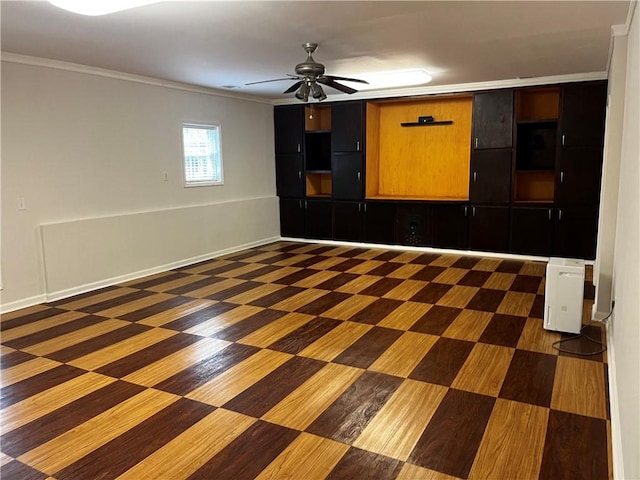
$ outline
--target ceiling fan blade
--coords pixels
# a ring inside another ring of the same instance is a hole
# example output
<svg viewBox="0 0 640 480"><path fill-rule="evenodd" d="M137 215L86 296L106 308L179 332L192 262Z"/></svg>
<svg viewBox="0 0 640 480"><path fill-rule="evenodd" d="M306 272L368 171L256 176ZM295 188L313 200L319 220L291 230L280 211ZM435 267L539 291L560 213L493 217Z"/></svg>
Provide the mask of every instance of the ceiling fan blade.
<svg viewBox="0 0 640 480"><path fill-rule="evenodd" d="M365 80L336 76L328 75L324 75L325 78L329 78L335 80L345 81L354 82L358 83L369 84L369 82Z"/></svg>
<svg viewBox="0 0 640 480"><path fill-rule="evenodd" d="M299 81L295 83L286 90L282 93L284 94L287 94L296 91L303 83L303 81Z"/></svg>
<svg viewBox="0 0 640 480"><path fill-rule="evenodd" d="M245 83L245 85L251 85L265 83L279 81L292 80L293 78L289 77L287 78L282 78L274 79L259 81L255 82ZM294 77L294 78L298 78L299 77Z"/></svg>
<svg viewBox="0 0 640 480"><path fill-rule="evenodd" d="M357 92L357 90L347 86L341 84L334 81L332 77L323 76L317 79L318 82L327 86L348 94L352 94Z"/></svg>

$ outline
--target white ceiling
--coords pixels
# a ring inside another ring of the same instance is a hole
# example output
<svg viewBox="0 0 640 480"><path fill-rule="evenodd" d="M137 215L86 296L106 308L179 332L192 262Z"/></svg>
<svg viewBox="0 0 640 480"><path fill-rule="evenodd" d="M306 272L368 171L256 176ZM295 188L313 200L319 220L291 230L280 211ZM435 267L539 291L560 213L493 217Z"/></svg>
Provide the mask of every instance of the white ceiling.
<svg viewBox="0 0 640 480"><path fill-rule="evenodd" d="M218 89L231 85L240 87L232 92L278 100L291 97L280 95L291 83L287 81L245 86L249 82L282 77L306 58L301 43L314 42L321 44L313 58L326 65L327 74L354 77L367 72L407 69L426 69L433 77L432 86L441 86L512 79L602 72L606 70L612 25L625 24L630 1L368 1L347 2L335 1L168 1L99 17L82 16L61 10L44 1L13 1L1 0L1 46L3 52L45 58Z"/></svg>

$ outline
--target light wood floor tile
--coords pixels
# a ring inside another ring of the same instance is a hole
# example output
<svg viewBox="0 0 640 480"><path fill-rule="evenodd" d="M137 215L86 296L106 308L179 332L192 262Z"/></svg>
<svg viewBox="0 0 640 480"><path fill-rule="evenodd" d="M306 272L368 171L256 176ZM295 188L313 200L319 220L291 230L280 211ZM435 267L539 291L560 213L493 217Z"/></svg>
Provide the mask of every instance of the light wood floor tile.
<svg viewBox="0 0 640 480"><path fill-rule="evenodd" d="M430 335L413 332L405 332L402 336L377 359L368 369L371 370L406 378L414 369L424 356L438 339L437 336Z"/></svg>
<svg viewBox="0 0 640 480"><path fill-rule="evenodd" d="M307 289L272 306L272 309L287 311L292 312L327 294L327 290L311 289Z"/></svg>
<svg viewBox="0 0 640 480"><path fill-rule="evenodd" d="M162 341L177 334L179 332L165 329L156 328L142 333L117 343L70 361L68 364L91 371L132 354L147 347Z"/></svg>
<svg viewBox="0 0 640 480"><path fill-rule="evenodd" d="M263 308L254 306L242 305L238 307L223 313L200 323L186 330L185 333L193 334L203 336L210 336L230 326L243 320L252 315L264 310Z"/></svg>
<svg viewBox="0 0 640 480"><path fill-rule="evenodd" d="M388 292L382 297L405 301L410 299L418 292L426 286L428 282L421 281L415 280L406 280Z"/></svg>
<svg viewBox="0 0 640 480"><path fill-rule="evenodd" d="M23 348L22 350L32 354L42 356L81 343L90 339L113 331L132 324L130 322L113 319L108 319L100 323L71 332L67 334L56 337L46 341Z"/></svg>
<svg viewBox="0 0 640 480"><path fill-rule="evenodd" d="M218 303L217 301L204 299L195 299L189 302L148 317L137 322L137 323L148 326L159 327L165 324Z"/></svg>
<svg viewBox="0 0 640 480"><path fill-rule="evenodd" d="M146 288L146 290L152 291L160 293L165 292L194 283L201 280L208 278L208 276L202 275L191 275L173 280Z"/></svg>
<svg viewBox="0 0 640 480"><path fill-rule="evenodd" d="M280 260L277 262L273 263L273 265L280 266L290 266L308 259L313 257L312 255L304 254L298 254L292 257Z"/></svg>
<svg viewBox="0 0 640 480"><path fill-rule="evenodd" d="M496 313L525 317L529 315L532 306L535 299L535 294L508 291L500 304L496 310Z"/></svg>
<svg viewBox="0 0 640 480"><path fill-rule="evenodd" d="M77 399L101 388L117 380L91 372L82 375L69 380L12 405L2 410L2 431L5 433L26 424L51 412Z"/></svg>
<svg viewBox="0 0 640 480"><path fill-rule="evenodd" d="M559 356L557 364L551 404L551 408L581 415L606 419L607 415L604 367L604 363L563 356Z"/></svg>
<svg viewBox="0 0 640 480"><path fill-rule="evenodd" d="M137 480L180 479L187 478L230 443L254 423L256 419L234 412L223 409L217 409L120 476L118 480Z"/></svg>
<svg viewBox="0 0 640 480"><path fill-rule="evenodd" d="M323 317L343 320L347 320L370 304L376 301L379 298L375 297L362 295L353 295L347 299L322 314Z"/></svg>
<svg viewBox="0 0 640 480"><path fill-rule="evenodd" d="M335 257L340 256L344 253L349 252L352 248L353 247L342 246L338 246L334 248L323 253L322 255L331 257Z"/></svg>
<svg viewBox="0 0 640 480"><path fill-rule="evenodd" d="M510 287L515 280L517 275L515 274L495 272L491 274L491 275L483 285L483 288L499 290L509 290Z"/></svg>
<svg viewBox="0 0 640 480"><path fill-rule="evenodd" d="M171 276L176 272L170 270L146 276L143 278L138 278L121 283L118 284L118 286L125 287L130 287L134 286L142 281L147 282L145 281L156 280Z"/></svg>
<svg viewBox="0 0 640 480"><path fill-rule="evenodd" d="M469 476L470 479L524 479L538 478L541 465L549 410L545 408L528 404L502 399L497 399Z"/></svg>
<svg viewBox="0 0 640 480"><path fill-rule="evenodd" d="M293 284L293 286L305 288L313 288L330 279L340 274L340 272L328 270L321 270Z"/></svg>
<svg viewBox="0 0 640 480"><path fill-rule="evenodd" d="M372 270L384 264L385 262L374 260L367 260L367 261L355 266L350 269L348 269L345 273L357 274L362 275L366 274Z"/></svg>
<svg viewBox="0 0 640 480"><path fill-rule="evenodd" d="M164 392L148 389L80 425L20 456L19 460L50 475L71 464L148 418L180 398L175 395ZM65 454L61 455L62 450Z"/></svg>
<svg viewBox="0 0 640 480"><path fill-rule="evenodd" d="M496 397L499 393L513 355L515 349L494 345L477 343L473 349L453 382L452 387L459 389Z"/></svg>
<svg viewBox="0 0 640 480"><path fill-rule="evenodd" d="M12 461L13 459L13 458L1 452L0 453L0 467Z"/></svg>
<svg viewBox="0 0 640 480"><path fill-rule="evenodd" d="M446 254L440 256L430 263L431 266L449 267L458 261L462 257L458 255L450 255Z"/></svg>
<svg viewBox="0 0 640 480"><path fill-rule="evenodd" d="M445 270L432 280L435 283L449 284L456 285L469 271L465 269L460 269L451 267Z"/></svg>
<svg viewBox="0 0 640 480"><path fill-rule="evenodd" d="M302 268L296 267L289 267L283 267L279 269L274 271L255 278L254 281L265 283L269 283L274 282L289 275L297 272L303 269Z"/></svg>
<svg viewBox="0 0 640 480"><path fill-rule="evenodd" d="M403 330L407 330L430 309L433 305L416 302L406 302L402 304L388 315L382 321L378 323L378 326Z"/></svg>
<svg viewBox="0 0 640 480"><path fill-rule="evenodd" d="M2 332L2 341L7 342L28 335L39 332L43 330L61 325L85 316L85 313L72 311L68 311L45 319L30 323Z"/></svg>
<svg viewBox="0 0 640 480"><path fill-rule="evenodd" d="M335 290L338 292L356 294L360 292L380 280L380 277L371 275L361 275Z"/></svg>
<svg viewBox="0 0 640 480"><path fill-rule="evenodd" d="M398 251L399 255L393 258L393 262L402 263L410 263L424 253L420 252L404 251L406 252L399 252ZM421 264L420 266L419 264L420 269L422 268Z"/></svg>
<svg viewBox="0 0 640 480"><path fill-rule="evenodd" d="M384 253L384 250L376 249L368 249L360 253L356 256L353 258L367 260L374 259L383 253Z"/></svg>
<svg viewBox="0 0 640 480"><path fill-rule="evenodd" d="M16 350L7 346L3 345L1 345L0 348L0 353L1 355L5 355L12 352L16 351Z"/></svg>
<svg viewBox="0 0 640 480"><path fill-rule="evenodd" d="M37 357L10 368L4 369L2 373L0 385L4 387L8 386L47 371L61 365L61 363L47 358Z"/></svg>
<svg viewBox="0 0 640 480"><path fill-rule="evenodd" d="M227 289L234 287L241 284L245 282L244 280L231 278L224 279L226 280L219 281L207 286L199 288L184 294L186 296L197 298L204 298Z"/></svg>
<svg viewBox="0 0 640 480"><path fill-rule="evenodd" d="M270 350L261 350L247 359L229 369L220 375L189 393L185 397L215 406L221 406L289 360L293 355Z"/></svg>
<svg viewBox="0 0 640 480"><path fill-rule="evenodd" d="M541 277L545 275L547 263L545 262L526 262L523 266L519 273L522 275L539 276Z"/></svg>
<svg viewBox="0 0 640 480"><path fill-rule="evenodd" d="M442 336L456 339L472 341L477 341L480 337L493 316L492 312L483 312L471 310L463 310L449 326Z"/></svg>
<svg viewBox="0 0 640 480"><path fill-rule="evenodd" d="M280 402L261 418L266 421L302 431L307 427L328 407L362 374L364 370L337 364L329 363Z"/></svg>
<svg viewBox="0 0 640 480"><path fill-rule="evenodd" d="M314 316L298 313L290 313L276 320L241 339L237 342L258 347L264 348L312 320Z"/></svg>
<svg viewBox="0 0 640 480"><path fill-rule="evenodd" d="M553 343L561 338L561 334L556 332L549 331L543 328L543 321L540 319L528 318L520 337L517 347L519 349L532 351L549 354L557 355L558 351L552 347Z"/></svg>
<svg viewBox="0 0 640 480"><path fill-rule="evenodd" d="M285 287L284 285L272 284L264 284L248 291L229 298L225 300L225 302L237 304L246 304L258 299L262 297L280 290Z"/></svg>
<svg viewBox="0 0 640 480"><path fill-rule="evenodd" d="M231 278L235 278L240 276L254 271L264 267L264 264L254 263L249 263L240 266L234 269L219 273L216 275L220 277Z"/></svg>
<svg viewBox="0 0 640 480"><path fill-rule="evenodd" d="M122 378L132 383L150 387L207 358L231 344L232 343L218 339L205 338L181 350L151 364Z"/></svg>
<svg viewBox="0 0 640 480"><path fill-rule="evenodd" d="M316 341L301 351L298 355L325 361L331 361L361 337L373 327L369 325L352 322L344 322Z"/></svg>
<svg viewBox="0 0 640 480"><path fill-rule="evenodd" d="M406 463L395 480L457 480L459 477L453 477L443 473L407 463Z"/></svg>
<svg viewBox="0 0 640 480"><path fill-rule="evenodd" d="M439 305L457 308L464 308L475 295L478 292L479 288L474 287L454 285L436 304Z"/></svg>
<svg viewBox="0 0 640 480"><path fill-rule="evenodd" d="M347 445L307 433L302 433L255 479L260 480L324 480L349 448Z"/></svg>
<svg viewBox="0 0 640 480"><path fill-rule="evenodd" d="M88 306L100 303L104 301L115 299L137 291L136 289L122 287L124 288L119 288L100 293L76 300L71 300L67 303L62 304L57 308L62 308L70 310L75 310L87 307Z"/></svg>
<svg viewBox="0 0 640 480"><path fill-rule="evenodd" d="M233 261L224 259L216 259L208 261L182 270L186 273L194 274L198 274L229 265L233 263Z"/></svg>
<svg viewBox="0 0 640 480"><path fill-rule="evenodd" d="M373 419L354 443L356 447L365 449L404 461L407 459L447 391L446 387L406 379L390 399Z"/></svg>
<svg viewBox="0 0 640 480"><path fill-rule="evenodd" d="M155 293L157 294L150 295L134 301L129 302L96 312L97 315L103 316L111 318L116 318L131 312L156 304L174 297L175 296L164 293Z"/></svg>
<svg viewBox="0 0 640 480"><path fill-rule="evenodd" d="M46 310L50 308L49 306L43 304L40 304L11 312L5 313L0 314L0 323L3 323L7 321L12 320L19 317L26 316Z"/></svg>
<svg viewBox="0 0 640 480"><path fill-rule="evenodd" d="M419 271L425 267L423 265L415 264L411 264L407 263L386 276L390 278L405 279L409 279ZM401 262L397 259L394 259L394 263L395 261Z"/></svg>
<svg viewBox="0 0 640 480"><path fill-rule="evenodd" d="M490 272L494 272L499 265L502 261L501 259L489 258L483 258L471 269Z"/></svg>

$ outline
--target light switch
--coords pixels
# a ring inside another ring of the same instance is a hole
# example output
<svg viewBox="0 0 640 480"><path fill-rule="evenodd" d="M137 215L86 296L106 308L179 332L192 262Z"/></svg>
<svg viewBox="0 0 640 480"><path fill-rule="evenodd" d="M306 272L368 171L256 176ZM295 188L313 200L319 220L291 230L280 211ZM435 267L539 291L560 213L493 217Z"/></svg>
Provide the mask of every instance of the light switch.
<svg viewBox="0 0 640 480"><path fill-rule="evenodd" d="M26 210L26 203L24 197L19 197L18 200L18 210Z"/></svg>

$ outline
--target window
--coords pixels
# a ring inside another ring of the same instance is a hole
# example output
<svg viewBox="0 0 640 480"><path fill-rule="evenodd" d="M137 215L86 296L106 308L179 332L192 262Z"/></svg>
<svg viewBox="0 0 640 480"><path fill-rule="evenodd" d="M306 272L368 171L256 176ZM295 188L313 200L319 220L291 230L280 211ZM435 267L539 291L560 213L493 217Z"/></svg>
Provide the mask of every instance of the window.
<svg viewBox="0 0 640 480"><path fill-rule="evenodd" d="M223 181L222 158L220 136L220 125L212 125L183 124L184 173L185 182L185 186L222 185Z"/></svg>

